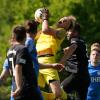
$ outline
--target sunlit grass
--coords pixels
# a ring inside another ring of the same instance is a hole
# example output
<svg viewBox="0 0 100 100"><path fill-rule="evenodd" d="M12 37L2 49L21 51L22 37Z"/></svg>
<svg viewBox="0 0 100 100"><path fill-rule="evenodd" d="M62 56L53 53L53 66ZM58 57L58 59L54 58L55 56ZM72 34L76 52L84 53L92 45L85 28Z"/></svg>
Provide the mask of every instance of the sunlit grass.
<svg viewBox="0 0 100 100"><path fill-rule="evenodd" d="M2 86L0 86L0 100L11 100L9 99L10 97L11 85L11 79L9 78L8 77L7 82L6 80Z"/></svg>
<svg viewBox="0 0 100 100"><path fill-rule="evenodd" d="M1 86L0 89L0 100L9 100L10 96L10 87L8 86Z"/></svg>

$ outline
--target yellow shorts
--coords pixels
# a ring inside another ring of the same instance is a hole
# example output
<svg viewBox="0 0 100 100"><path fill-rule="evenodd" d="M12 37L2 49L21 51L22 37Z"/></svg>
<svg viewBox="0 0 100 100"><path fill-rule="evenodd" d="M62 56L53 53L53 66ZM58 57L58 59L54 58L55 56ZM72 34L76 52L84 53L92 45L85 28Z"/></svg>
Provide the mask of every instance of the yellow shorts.
<svg viewBox="0 0 100 100"><path fill-rule="evenodd" d="M45 87L45 84L49 84L49 81L52 80L60 80L59 77L57 70L50 68L46 69L40 69L39 72L38 83L40 87Z"/></svg>
<svg viewBox="0 0 100 100"><path fill-rule="evenodd" d="M40 88L44 88L46 84L49 84L49 80L60 80L58 74L57 70L50 68L46 69L40 69L39 71L38 84L40 87ZM56 97L53 93L46 93L43 91L42 90L42 94L44 98L44 100L55 100L55 96ZM62 98L65 100L67 99L67 94L65 93L63 89L62 90Z"/></svg>

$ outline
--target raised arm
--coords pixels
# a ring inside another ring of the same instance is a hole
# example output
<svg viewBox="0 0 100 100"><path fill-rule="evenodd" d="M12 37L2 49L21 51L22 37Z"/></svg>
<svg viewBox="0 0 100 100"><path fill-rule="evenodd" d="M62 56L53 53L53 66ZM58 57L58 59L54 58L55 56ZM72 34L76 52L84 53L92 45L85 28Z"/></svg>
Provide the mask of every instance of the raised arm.
<svg viewBox="0 0 100 100"><path fill-rule="evenodd" d="M42 32L45 34L49 34L55 37L56 37L57 30L53 28L50 28L49 25L48 20L44 19L46 20L43 20L42 25Z"/></svg>
<svg viewBox="0 0 100 100"><path fill-rule="evenodd" d="M45 34L49 34L54 36L55 38L56 36L57 30L53 28L52 29L49 25L49 14L50 16L49 11L48 9L44 9L42 15L42 32Z"/></svg>
<svg viewBox="0 0 100 100"><path fill-rule="evenodd" d="M60 61L61 64L65 65L66 61L66 59L67 61L76 49L77 48L77 44L74 44L70 45L70 46L65 48L64 50L64 54Z"/></svg>
<svg viewBox="0 0 100 100"><path fill-rule="evenodd" d="M49 19L49 14L50 16L48 9L42 8L40 9L39 9L35 12L40 11L39 12L38 14L35 13L35 17L36 15L35 19L37 22L42 23L42 32L45 34L49 34L55 36L53 37L57 37L57 35L59 32L59 30L51 27L49 25L49 21L48 23ZM66 30L68 29L71 23L71 18L69 17L63 17L65 18L61 18L58 22L55 23L57 23L57 27L60 28L62 28ZM36 14L37 16L40 12L40 16L37 18ZM37 19L41 19L41 21L39 20Z"/></svg>

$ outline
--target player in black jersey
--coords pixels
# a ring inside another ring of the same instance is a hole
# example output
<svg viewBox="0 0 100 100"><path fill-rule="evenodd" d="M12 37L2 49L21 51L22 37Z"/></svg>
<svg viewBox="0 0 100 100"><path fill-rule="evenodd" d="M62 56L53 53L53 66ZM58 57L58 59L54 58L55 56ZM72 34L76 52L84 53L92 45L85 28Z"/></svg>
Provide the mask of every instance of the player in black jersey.
<svg viewBox="0 0 100 100"><path fill-rule="evenodd" d="M78 22L74 22L67 33L67 38L69 42L69 46L64 49L64 55L62 59L61 58L61 63L65 65L65 68L67 71L71 76L69 78L67 77L61 84L64 89L67 93L69 93L73 91L77 91L75 92L77 93L79 98L78 100L86 100L87 92L88 87L90 82L90 79L88 71L88 59L87 55L86 46L84 41L80 36L80 24Z"/></svg>
<svg viewBox="0 0 100 100"><path fill-rule="evenodd" d="M14 89L11 94L14 98L14 100L42 100L41 97L40 93L38 92L37 79L35 71L33 67L33 62L31 57L29 53L27 48L24 45L24 44L26 37L26 31L24 27L22 26L17 26L15 27L14 27L12 35L12 47L8 50L7 54L7 58L9 63L11 75L12 75L14 83L15 83Z"/></svg>

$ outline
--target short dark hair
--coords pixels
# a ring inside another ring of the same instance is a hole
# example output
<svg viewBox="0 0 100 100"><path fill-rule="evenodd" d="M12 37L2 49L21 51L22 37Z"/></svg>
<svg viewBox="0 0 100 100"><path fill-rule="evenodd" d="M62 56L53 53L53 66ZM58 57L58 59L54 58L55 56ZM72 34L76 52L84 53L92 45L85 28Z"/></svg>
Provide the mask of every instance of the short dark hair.
<svg viewBox="0 0 100 100"><path fill-rule="evenodd" d="M25 28L27 33L32 34L36 34L37 33L37 29L38 23L36 21L32 20L26 20L24 26Z"/></svg>
<svg viewBox="0 0 100 100"><path fill-rule="evenodd" d="M81 27L79 23L77 22L76 21L74 28L73 29L79 33L80 33L81 29Z"/></svg>
<svg viewBox="0 0 100 100"><path fill-rule="evenodd" d="M26 37L26 30L24 26L20 25L16 26L14 26L13 31L12 29L13 34L18 42L23 41Z"/></svg>
<svg viewBox="0 0 100 100"><path fill-rule="evenodd" d="M81 29L81 27L79 23L77 22L73 23L72 21L71 24L68 30L70 30L70 29L79 33L80 33Z"/></svg>

